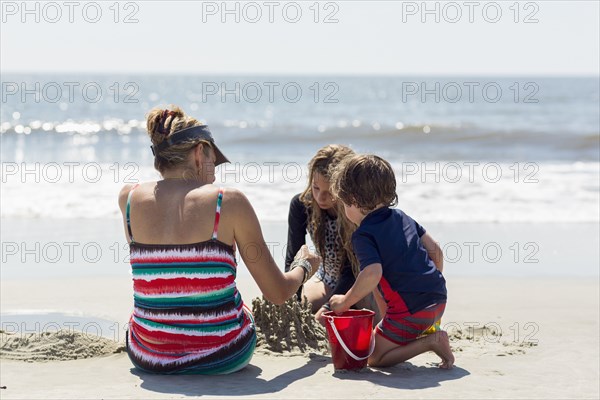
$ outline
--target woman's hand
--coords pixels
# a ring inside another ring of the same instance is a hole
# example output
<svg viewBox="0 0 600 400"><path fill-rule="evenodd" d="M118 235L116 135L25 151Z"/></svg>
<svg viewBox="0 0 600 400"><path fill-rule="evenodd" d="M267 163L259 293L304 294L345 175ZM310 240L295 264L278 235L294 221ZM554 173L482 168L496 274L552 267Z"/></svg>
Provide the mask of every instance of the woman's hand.
<svg viewBox="0 0 600 400"><path fill-rule="evenodd" d="M350 306L349 307L346 303L346 296L344 295L334 295L330 298L329 303L331 310L337 314L340 314L344 312L349 310Z"/></svg>
<svg viewBox="0 0 600 400"><path fill-rule="evenodd" d="M305 259L310 263L312 268L310 276L308 278L310 279L317 271L322 261L322 258L316 254L310 252L307 245L303 245L299 250L295 256L295 260L301 259Z"/></svg>

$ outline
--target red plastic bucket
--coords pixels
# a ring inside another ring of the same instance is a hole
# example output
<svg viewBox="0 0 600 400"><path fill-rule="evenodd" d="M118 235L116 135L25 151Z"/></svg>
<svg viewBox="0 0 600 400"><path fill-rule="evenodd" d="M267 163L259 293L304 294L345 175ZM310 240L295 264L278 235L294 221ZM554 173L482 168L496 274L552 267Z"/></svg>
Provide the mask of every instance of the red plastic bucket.
<svg viewBox="0 0 600 400"><path fill-rule="evenodd" d="M333 363L336 370L359 370L366 367L368 358L372 353L374 349L373 325L374 311L364 309L362 310L350 310L338 315L331 311L325 312L326 327L332 354Z"/></svg>

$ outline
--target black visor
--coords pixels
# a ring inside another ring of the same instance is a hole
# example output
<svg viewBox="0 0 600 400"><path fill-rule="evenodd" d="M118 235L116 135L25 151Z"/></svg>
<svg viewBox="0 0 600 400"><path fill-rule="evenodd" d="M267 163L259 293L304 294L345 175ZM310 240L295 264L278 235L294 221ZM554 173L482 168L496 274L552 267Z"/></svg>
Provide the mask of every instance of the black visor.
<svg viewBox="0 0 600 400"><path fill-rule="evenodd" d="M165 140L156 146L150 146L154 155L156 156L169 147L175 145L188 141L197 139L209 141L214 149L216 157L215 166L219 165L226 162L230 162L219 149L215 143L211 133L207 126L195 126L193 127L187 128L174 133Z"/></svg>

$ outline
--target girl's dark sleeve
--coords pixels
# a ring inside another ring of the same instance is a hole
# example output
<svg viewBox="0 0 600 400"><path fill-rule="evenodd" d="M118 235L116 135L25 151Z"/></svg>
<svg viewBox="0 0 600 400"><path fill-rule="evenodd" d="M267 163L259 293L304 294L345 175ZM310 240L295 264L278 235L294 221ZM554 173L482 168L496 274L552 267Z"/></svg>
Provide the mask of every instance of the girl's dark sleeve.
<svg viewBox="0 0 600 400"><path fill-rule="evenodd" d="M346 294L349 289L354 285L355 281L355 277L353 273L352 269L350 265L344 265L341 269L339 278L338 282L333 291L332 295L340 294L342 295Z"/></svg>
<svg viewBox="0 0 600 400"><path fill-rule="evenodd" d="M307 215L306 208L299 198L300 194L296 194L291 200L288 218L288 232L285 265L285 272L289 271L290 265L294 259L294 257L302 245L306 244L307 222Z"/></svg>
<svg viewBox="0 0 600 400"><path fill-rule="evenodd" d="M339 278L337 283L333 290L332 296L335 295L343 295L347 293L350 288L354 285L356 279L350 265L344 265L341 270ZM326 302L323 307L330 311L329 303L330 302Z"/></svg>

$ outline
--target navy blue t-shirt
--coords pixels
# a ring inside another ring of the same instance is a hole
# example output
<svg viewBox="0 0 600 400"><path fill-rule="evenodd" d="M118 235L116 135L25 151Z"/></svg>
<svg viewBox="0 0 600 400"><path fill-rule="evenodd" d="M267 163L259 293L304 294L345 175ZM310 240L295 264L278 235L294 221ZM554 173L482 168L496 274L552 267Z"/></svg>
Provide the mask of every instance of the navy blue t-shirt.
<svg viewBox="0 0 600 400"><path fill-rule="evenodd" d="M379 284L379 288L388 305L388 313L404 313L408 310L412 314L421 310L435 303L446 303L447 292L444 278L430 258L420 239L425 233L425 229L399 209L384 207L368 214L363 220L352 236L352 242L353 248L360 265L361 270L371 264L378 263L382 264L383 274Z"/></svg>

